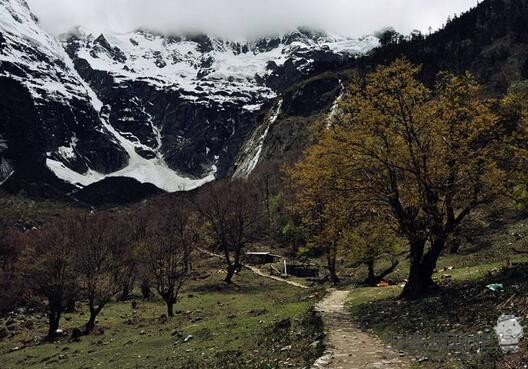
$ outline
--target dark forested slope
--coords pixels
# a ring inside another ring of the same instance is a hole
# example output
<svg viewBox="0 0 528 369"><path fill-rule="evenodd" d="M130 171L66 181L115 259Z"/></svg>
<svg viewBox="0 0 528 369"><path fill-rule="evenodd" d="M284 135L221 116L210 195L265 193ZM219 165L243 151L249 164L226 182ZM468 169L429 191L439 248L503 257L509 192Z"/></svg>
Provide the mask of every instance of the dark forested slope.
<svg viewBox="0 0 528 369"><path fill-rule="evenodd" d="M398 57L405 56L415 63L423 65L422 76L426 82L432 83L439 71L446 70L456 73L462 73L468 70L473 73L494 92L502 92L510 86L512 82L528 78L528 0L486 0L467 12L448 20L444 28L439 31L427 36L416 33L408 37L400 37L396 35L383 46L374 50L370 55L356 60L353 65L368 69L376 65L388 63Z"/></svg>
<svg viewBox="0 0 528 369"><path fill-rule="evenodd" d="M443 28L429 35L414 32L407 37L390 30L381 36L382 45L363 57L359 57L351 61L339 70L330 70L296 84L284 92L284 108L274 125L270 129L263 148L263 161L294 160L300 156L303 150L315 137L310 137L311 126L325 123L334 110L335 100L321 99L330 92L336 99L350 76L352 70L371 71L380 65L385 65L400 57L405 57L414 63L422 66L421 79L429 85L433 85L439 71L448 71L458 74L468 71L474 74L487 88L491 95L503 94L511 85L528 78L528 0L485 0L465 13L451 18Z"/></svg>

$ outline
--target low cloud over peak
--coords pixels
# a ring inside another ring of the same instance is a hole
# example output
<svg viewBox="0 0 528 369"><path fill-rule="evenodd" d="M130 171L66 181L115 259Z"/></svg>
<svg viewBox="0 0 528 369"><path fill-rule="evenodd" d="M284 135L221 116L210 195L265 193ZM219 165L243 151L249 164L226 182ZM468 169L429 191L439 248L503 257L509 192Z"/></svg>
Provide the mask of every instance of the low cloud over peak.
<svg viewBox="0 0 528 369"><path fill-rule="evenodd" d="M300 26L308 26L347 36L362 36L389 25L404 33L417 29L425 31L430 27L437 29L444 23L448 16L467 10L476 4L478 0L281 0L27 0L33 11L40 19L44 27L55 34L65 32L78 25L97 31L127 32L142 27L162 32L202 32L230 38L247 38L288 31Z"/></svg>

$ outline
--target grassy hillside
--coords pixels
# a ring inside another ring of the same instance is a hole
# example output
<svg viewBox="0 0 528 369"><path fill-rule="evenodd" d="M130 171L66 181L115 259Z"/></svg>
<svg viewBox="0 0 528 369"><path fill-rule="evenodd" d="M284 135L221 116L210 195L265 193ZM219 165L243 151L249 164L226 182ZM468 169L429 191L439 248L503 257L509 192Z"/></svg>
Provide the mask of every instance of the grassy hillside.
<svg viewBox="0 0 528 369"><path fill-rule="evenodd" d="M145 302L137 299L137 307L133 308L131 301L113 303L103 310L99 318L97 331L91 336L81 338L79 342L72 342L66 336L58 342L51 344L41 343L41 337L46 331L46 317L41 314L19 314L1 321L0 327L11 336L0 341L1 367L6 369L25 368L183 368L287 368L290 364L300 367L312 362L321 352L322 325L319 320L311 311L316 298L314 291L304 290L244 272L236 278L236 286L226 287L221 281L220 266L213 261L207 261L208 271L188 285L176 307L176 316L171 320L166 320L164 304L157 300ZM74 313L66 315L60 326L68 333L85 323L88 315L83 305Z"/></svg>
<svg viewBox="0 0 528 369"><path fill-rule="evenodd" d="M503 314L511 314L523 318L528 317L528 301L526 293L528 286L528 256L517 254L513 249L527 250L528 220L524 214L503 214L502 221L490 224L479 232L475 232L471 241L463 244L459 254L445 256L441 258L434 278L442 288L438 293L419 301L409 302L397 299L401 289L399 285L383 288L354 288L349 296L348 307L363 328L387 340L392 335L408 339L417 336L422 338L437 334L452 334L464 337L473 337L481 333L491 333L495 338L493 330L499 316ZM436 353L432 351L413 350L406 347L402 348L407 354L418 358L421 362L416 364L416 368L431 369L454 369L521 368L527 361L526 352L513 355L504 355L496 344L494 349L479 353L458 352L453 349L449 352ZM408 263L404 262L389 279L395 282L402 282L408 269ZM503 290L493 291L485 287L493 283L503 284ZM362 275L362 271L356 271L355 280L359 280Z"/></svg>

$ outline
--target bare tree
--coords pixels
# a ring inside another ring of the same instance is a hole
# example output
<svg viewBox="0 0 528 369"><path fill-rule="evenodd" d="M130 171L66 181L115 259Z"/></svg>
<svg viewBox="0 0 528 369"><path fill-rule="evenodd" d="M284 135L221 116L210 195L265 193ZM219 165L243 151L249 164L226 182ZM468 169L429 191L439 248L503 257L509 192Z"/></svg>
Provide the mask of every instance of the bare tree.
<svg viewBox="0 0 528 369"><path fill-rule="evenodd" d="M235 272L241 268L240 257L245 246L250 242L256 239L262 227L260 205L258 194L253 185L244 180L221 181L201 190L192 200L195 206L205 221L212 242L212 246L224 255L227 269L226 283L231 283Z"/></svg>
<svg viewBox="0 0 528 369"><path fill-rule="evenodd" d="M153 213L149 208L139 208L134 211L134 217L129 220L131 242L126 251L122 253L123 277L122 288L120 300L126 300L133 289L137 281L144 299L149 299L151 295L150 283L151 277L148 268L143 261L142 250L146 241L150 217L159 215L157 210ZM159 205L153 200L153 207L157 209Z"/></svg>
<svg viewBox="0 0 528 369"><path fill-rule="evenodd" d="M122 265L121 273L122 277L121 290L119 300L124 301L129 300L131 292L133 291L136 282L137 274L137 259L132 255L126 255L121 265Z"/></svg>
<svg viewBox="0 0 528 369"><path fill-rule="evenodd" d="M80 288L83 295L87 300L89 309L89 318L85 326L85 334L90 334L95 327L97 316L102 310L121 289L123 284L123 277L121 255L127 252L125 248L129 243L129 234L125 222L118 217L107 214L83 214L76 218L76 270L79 275Z"/></svg>
<svg viewBox="0 0 528 369"><path fill-rule="evenodd" d="M152 211L149 221L144 242L144 254L145 266L155 285L157 291L167 305L167 316L174 317L173 306L177 301L180 290L190 275L190 264L193 249L197 241L197 235L193 217L188 207L179 197L173 201Z"/></svg>
<svg viewBox="0 0 528 369"><path fill-rule="evenodd" d="M3 224L0 218L0 313L9 311L19 302L23 300L24 286L20 271L21 267L20 258L22 253L26 246L27 241L26 233L12 227Z"/></svg>
<svg viewBox="0 0 528 369"><path fill-rule="evenodd" d="M125 226L127 234L129 235L128 242L124 242L120 243L121 247L118 246L116 252L121 268L120 276L121 286L121 290L119 298L122 301L129 300L130 294L133 290L137 280L142 278L141 261L140 254L141 242L146 237L147 225L147 219L144 211L137 211L134 215L133 219L127 220Z"/></svg>
<svg viewBox="0 0 528 369"><path fill-rule="evenodd" d="M77 277L74 267L74 253L75 247L73 231L75 227L71 217L66 216L49 224L40 230L30 232L27 238L31 241L24 258L24 264L26 268L25 275L31 289L48 300L48 316L49 326L47 338L50 341L55 340L61 316L66 309L68 302L77 294Z"/></svg>
<svg viewBox="0 0 528 369"><path fill-rule="evenodd" d="M280 161L267 161L267 162L260 164L254 173L252 173L251 180L257 192L263 208L263 213L265 213L269 228L273 226L272 202L275 196L283 191L286 186L283 186L282 167L284 163Z"/></svg>

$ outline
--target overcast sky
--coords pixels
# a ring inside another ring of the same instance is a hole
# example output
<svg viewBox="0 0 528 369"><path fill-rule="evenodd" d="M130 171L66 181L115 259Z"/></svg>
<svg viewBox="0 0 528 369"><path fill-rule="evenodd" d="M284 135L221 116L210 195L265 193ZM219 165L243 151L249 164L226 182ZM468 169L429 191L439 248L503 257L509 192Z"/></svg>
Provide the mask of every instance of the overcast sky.
<svg viewBox="0 0 528 369"><path fill-rule="evenodd" d="M426 31L430 26L437 30L444 23L448 16L467 10L477 4L477 0L27 0L45 28L56 34L65 32L77 25L82 25L94 31L126 32L143 26L163 32L200 31L226 37L246 38L290 30L300 25L310 26L346 36L359 36L373 32L387 26L392 26L402 33L408 33L415 28Z"/></svg>

